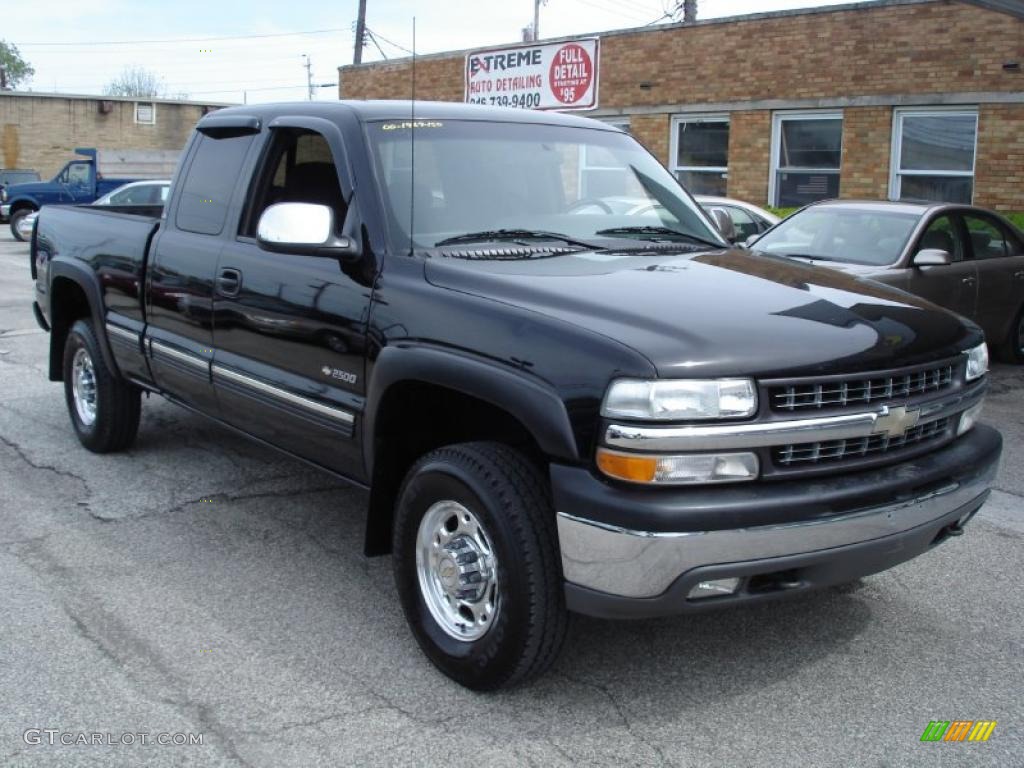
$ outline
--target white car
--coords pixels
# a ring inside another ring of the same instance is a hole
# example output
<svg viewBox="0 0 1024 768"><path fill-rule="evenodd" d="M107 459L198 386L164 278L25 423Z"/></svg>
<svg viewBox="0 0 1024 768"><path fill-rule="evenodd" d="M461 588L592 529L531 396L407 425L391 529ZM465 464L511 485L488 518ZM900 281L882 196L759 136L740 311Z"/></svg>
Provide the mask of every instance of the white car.
<svg viewBox="0 0 1024 768"><path fill-rule="evenodd" d="M713 217L713 209L720 209L732 220L735 232L731 233L722 232L733 242L743 242L752 236L765 232L780 221L779 217L757 206L740 200L723 197L697 195L693 198ZM658 217L660 206L654 201L642 197L614 197L583 199L570 207L571 212L577 214L613 214L633 216Z"/></svg>
<svg viewBox="0 0 1024 768"><path fill-rule="evenodd" d="M109 192L92 203L91 206L135 206L164 205L167 199L171 182L168 178L161 180L146 180L127 183ZM22 218L18 223L18 234L26 241L30 238L38 212L38 210Z"/></svg>
<svg viewBox="0 0 1024 768"><path fill-rule="evenodd" d="M698 195L694 197L702 207L709 211L713 208L719 208L724 210L732 220L735 228L735 235L732 241L742 243L750 237L764 232L781 221L779 217L755 205L740 200L724 197Z"/></svg>

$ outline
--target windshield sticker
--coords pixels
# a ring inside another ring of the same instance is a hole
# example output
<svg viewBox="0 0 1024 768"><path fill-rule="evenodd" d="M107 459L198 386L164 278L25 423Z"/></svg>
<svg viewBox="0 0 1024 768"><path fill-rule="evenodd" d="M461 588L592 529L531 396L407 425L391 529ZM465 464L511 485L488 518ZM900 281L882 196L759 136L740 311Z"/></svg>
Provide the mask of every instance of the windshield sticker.
<svg viewBox="0 0 1024 768"><path fill-rule="evenodd" d="M389 131L413 128L417 129L430 128L440 128L444 127L444 123L439 121L426 121L417 120L413 121L409 121L386 123L382 124L381 131Z"/></svg>

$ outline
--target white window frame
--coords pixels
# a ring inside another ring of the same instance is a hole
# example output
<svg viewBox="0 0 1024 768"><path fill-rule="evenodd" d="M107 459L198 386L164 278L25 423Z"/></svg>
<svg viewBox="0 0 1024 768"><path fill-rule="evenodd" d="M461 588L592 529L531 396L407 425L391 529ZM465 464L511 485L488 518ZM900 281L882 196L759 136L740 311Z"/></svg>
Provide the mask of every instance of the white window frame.
<svg viewBox="0 0 1024 768"><path fill-rule="evenodd" d="M678 172L694 172L721 173L725 178L728 189L728 166L690 166L678 165L679 127L685 123L708 123L715 122L729 125L731 148L731 123L729 113L691 114L685 113L672 116L671 122L669 168L674 178L678 179ZM726 163L731 150L727 150Z"/></svg>
<svg viewBox="0 0 1024 768"><path fill-rule="evenodd" d="M974 200L979 126L978 118L979 111L977 106L961 106L953 107L938 106L934 107L919 107L895 108L893 114L889 188L888 192L890 200L900 200L901 176L917 176L921 177L934 176L971 178L971 204ZM903 171L900 166L902 151L902 127L904 117L932 116L936 115L955 117L973 117L975 122L974 141L972 161L971 171Z"/></svg>
<svg viewBox="0 0 1024 768"><path fill-rule="evenodd" d="M785 171L800 173L835 173L841 180L842 170L842 150L845 139L844 111L828 110L793 110L791 111L775 111L772 116L772 133L769 163L769 191L768 198L770 206L779 207L777 175L781 169L778 164L781 145L781 133L782 123L789 120L840 120L841 126L840 163L838 168L822 168L786 167Z"/></svg>
<svg viewBox="0 0 1024 768"><path fill-rule="evenodd" d="M156 116L157 106L155 102L136 101L138 102L134 102L134 123L142 125L156 125ZM150 106L152 119L148 121L140 120L139 117L139 106Z"/></svg>

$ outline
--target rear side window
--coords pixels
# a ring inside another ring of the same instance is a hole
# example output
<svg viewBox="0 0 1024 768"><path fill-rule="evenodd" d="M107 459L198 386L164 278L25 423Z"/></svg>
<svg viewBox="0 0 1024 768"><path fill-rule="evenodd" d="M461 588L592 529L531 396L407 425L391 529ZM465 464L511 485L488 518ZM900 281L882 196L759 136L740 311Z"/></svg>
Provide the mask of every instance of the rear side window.
<svg viewBox="0 0 1024 768"><path fill-rule="evenodd" d="M229 204L245 158L254 136L245 136L216 139L203 135L185 177L175 219L176 225L179 229L200 234L217 235L223 230Z"/></svg>

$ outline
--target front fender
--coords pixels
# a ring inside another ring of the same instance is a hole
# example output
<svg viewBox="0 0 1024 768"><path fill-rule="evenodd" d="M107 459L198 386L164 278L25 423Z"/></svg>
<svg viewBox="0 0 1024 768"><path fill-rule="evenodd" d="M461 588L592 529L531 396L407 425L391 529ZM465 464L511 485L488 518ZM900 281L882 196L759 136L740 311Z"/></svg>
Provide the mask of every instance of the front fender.
<svg viewBox="0 0 1024 768"><path fill-rule="evenodd" d="M363 426L363 446L373 447L377 415L382 400L391 385L404 381L417 381L444 387L482 400L511 414L529 431L540 448L549 457L572 463L579 461L576 442L564 402L554 390L535 377L478 357L429 345L404 343L399 345L385 347L376 359L368 389L368 396ZM364 450L367 476L373 477L373 450Z"/></svg>

